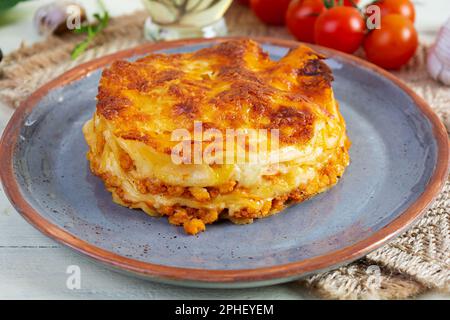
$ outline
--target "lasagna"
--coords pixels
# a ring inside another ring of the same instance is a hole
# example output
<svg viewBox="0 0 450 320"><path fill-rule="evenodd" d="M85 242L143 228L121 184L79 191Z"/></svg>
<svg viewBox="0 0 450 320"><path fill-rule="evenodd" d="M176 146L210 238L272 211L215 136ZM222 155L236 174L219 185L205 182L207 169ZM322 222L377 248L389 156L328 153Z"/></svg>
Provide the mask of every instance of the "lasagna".
<svg viewBox="0 0 450 320"><path fill-rule="evenodd" d="M152 216L166 216L170 224L183 226L187 234L196 234L219 219L226 219L238 224L246 224L278 212L290 204L301 202L335 185L349 163L349 141L344 120L340 112L331 87L333 77L331 71L323 61L324 57L302 44L277 61L272 61L256 42L249 40L231 40L190 53L174 54L151 54L134 62L117 61L103 71L99 86L96 110L92 118L82 127L89 149L87 156L92 172L101 178L117 204L141 210ZM228 132L258 132L234 144L219 143L205 132L213 132L228 142L234 139ZM212 144L215 148L208 160L201 157ZM181 137L174 138L174 132L182 132ZM200 124L203 131L195 132ZM199 151L200 159L193 159Z"/></svg>

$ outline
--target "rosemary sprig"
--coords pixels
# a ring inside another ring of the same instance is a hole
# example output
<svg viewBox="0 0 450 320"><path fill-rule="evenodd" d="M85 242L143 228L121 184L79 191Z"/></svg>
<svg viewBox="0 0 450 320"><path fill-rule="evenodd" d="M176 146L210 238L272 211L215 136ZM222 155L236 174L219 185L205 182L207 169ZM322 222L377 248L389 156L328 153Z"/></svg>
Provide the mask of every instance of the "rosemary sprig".
<svg viewBox="0 0 450 320"><path fill-rule="evenodd" d="M73 31L78 34L87 34L86 38L75 46L71 53L72 60L76 59L87 49L94 38L104 29L105 29L109 22L109 14L101 0L98 1L100 7L101 7L103 12L102 14L98 13L94 14L94 18L97 20L97 24L90 24L84 25L78 28Z"/></svg>

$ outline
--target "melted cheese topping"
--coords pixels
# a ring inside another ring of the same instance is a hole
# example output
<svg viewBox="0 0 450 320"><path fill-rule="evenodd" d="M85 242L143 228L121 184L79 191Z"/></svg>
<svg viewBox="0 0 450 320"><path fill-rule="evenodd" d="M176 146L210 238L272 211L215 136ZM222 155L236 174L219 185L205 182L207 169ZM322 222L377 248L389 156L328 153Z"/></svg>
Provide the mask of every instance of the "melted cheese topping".
<svg viewBox="0 0 450 320"><path fill-rule="evenodd" d="M116 202L134 208L140 208L150 214L168 215L172 224L183 224L187 232L203 229L198 224L214 222L221 216L238 223L245 223L280 210L286 201L302 201L334 185L349 163L348 150L350 144L345 131L345 122L340 114L331 89L331 72L322 61L322 57L306 47L298 47L278 62L273 61L252 41L241 40L222 43L215 47L203 49L195 53L171 55L153 54L134 63L119 61L104 71L100 83L97 110L93 118L85 124L83 131L90 149L88 155L92 171L102 177ZM174 164L170 152L177 142L171 141L171 131L181 128L193 132L194 120L223 132L228 128L280 129L280 147L265 155L265 159L278 159L278 164L272 162L216 164Z"/></svg>

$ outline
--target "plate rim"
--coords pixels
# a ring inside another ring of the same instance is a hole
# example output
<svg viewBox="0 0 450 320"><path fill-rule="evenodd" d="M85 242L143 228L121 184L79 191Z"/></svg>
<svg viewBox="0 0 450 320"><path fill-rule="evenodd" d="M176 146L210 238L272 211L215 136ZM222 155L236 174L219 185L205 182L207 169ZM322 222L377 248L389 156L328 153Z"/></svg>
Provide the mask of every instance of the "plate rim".
<svg viewBox="0 0 450 320"><path fill-rule="evenodd" d="M216 43L234 39L251 39L260 43L289 48L293 48L303 43L289 40L266 37L221 37L209 39L197 38L155 43L148 43L129 49L121 51L80 64L40 87L19 105L5 128L0 143L0 158L4 161L0 167L0 177L6 195L13 206L23 217L28 222L45 235L66 246L95 260L116 268L153 279L178 283L183 281L201 284L215 284L224 285L236 283L281 282L285 279L299 278L307 274L314 273L353 261L375 250L407 229L423 214L442 189L446 181L450 164L449 153L449 140L445 127L430 106L402 81L390 73L360 58L334 50L310 44L305 44L331 58L335 57L374 72L389 80L407 94L414 102L425 118L430 122L438 150L437 163L429 182L420 196L394 220L370 236L354 244L314 257L286 264L252 269L218 270L176 267L150 263L128 258L100 248L78 238L42 217L22 195L13 167L13 158L16 144L23 122L40 100L44 96L51 90L81 79L91 72L107 65L112 61L150 53L157 50L169 49L187 45Z"/></svg>

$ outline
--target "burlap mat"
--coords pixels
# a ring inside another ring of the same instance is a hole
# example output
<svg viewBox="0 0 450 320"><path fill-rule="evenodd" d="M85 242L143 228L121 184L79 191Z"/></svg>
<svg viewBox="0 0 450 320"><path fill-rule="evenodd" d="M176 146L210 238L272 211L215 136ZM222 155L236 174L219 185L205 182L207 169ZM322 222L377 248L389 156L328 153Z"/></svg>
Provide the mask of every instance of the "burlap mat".
<svg viewBox="0 0 450 320"><path fill-rule="evenodd" d="M440 290L450 294L450 180L448 180L443 191L422 219L410 230L387 245L356 262L336 270L316 275L300 282L322 297L338 299L376 299L409 298L430 289ZM69 54L75 43L79 41L79 36L68 35L61 38L51 37L45 41L31 46L22 45L20 49L6 56L0 67L0 99L12 106L16 106L40 85L78 64L103 55L135 46L144 42L142 27L146 16L142 11L133 15L115 18L104 32L96 40L92 48L76 61L71 61ZM450 109L450 88L440 85L428 77L424 63L426 48L422 45L413 61L405 68L396 74L406 82L433 107L449 129ZM292 38L283 27L268 27L261 24L245 7L234 4L226 14L230 35L271 36L282 38Z"/></svg>

